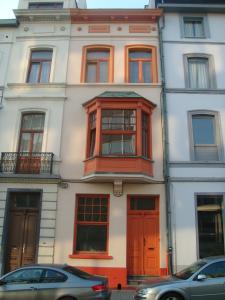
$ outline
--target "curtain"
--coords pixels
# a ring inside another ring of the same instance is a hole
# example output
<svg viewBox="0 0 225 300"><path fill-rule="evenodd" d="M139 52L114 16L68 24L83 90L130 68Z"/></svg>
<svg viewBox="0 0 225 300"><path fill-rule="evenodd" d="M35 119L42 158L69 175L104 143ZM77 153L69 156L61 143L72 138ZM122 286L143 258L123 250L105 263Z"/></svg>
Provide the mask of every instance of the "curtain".
<svg viewBox="0 0 225 300"><path fill-rule="evenodd" d="M208 59L206 58L189 58L188 61L189 82L189 87L192 88L198 88L200 89L209 88L209 74Z"/></svg>

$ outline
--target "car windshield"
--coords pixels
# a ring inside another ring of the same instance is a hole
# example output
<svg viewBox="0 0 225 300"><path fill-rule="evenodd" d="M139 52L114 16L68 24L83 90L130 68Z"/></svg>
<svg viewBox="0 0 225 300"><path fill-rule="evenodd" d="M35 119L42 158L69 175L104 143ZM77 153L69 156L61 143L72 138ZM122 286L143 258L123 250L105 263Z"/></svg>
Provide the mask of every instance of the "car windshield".
<svg viewBox="0 0 225 300"><path fill-rule="evenodd" d="M79 277L83 279L88 279L92 277L92 275L85 272L79 269L75 268L71 266L66 266L62 269L65 271L69 273L74 275L75 276Z"/></svg>
<svg viewBox="0 0 225 300"><path fill-rule="evenodd" d="M206 265L206 262L201 260L200 260L181 271L176 273L176 274L172 275L175 276L177 278L185 280L191 277L191 276L205 265Z"/></svg>

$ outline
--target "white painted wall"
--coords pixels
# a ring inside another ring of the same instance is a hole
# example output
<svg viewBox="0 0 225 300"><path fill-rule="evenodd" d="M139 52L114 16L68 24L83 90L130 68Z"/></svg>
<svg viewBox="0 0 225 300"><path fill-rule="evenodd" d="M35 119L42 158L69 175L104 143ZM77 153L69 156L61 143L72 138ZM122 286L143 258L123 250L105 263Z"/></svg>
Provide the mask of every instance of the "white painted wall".
<svg viewBox="0 0 225 300"><path fill-rule="evenodd" d="M48 1L44 0L19 0L18 9L28 9L28 4L34 2L63 2L63 8L76 8L75 1L76 0L46 0Z"/></svg>
<svg viewBox="0 0 225 300"><path fill-rule="evenodd" d="M14 29L5 27L4 28L0 28L0 71L1 69L0 76L0 87L5 85L6 78L8 65L9 61L9 57L10 57L13 40Z"/></svg>

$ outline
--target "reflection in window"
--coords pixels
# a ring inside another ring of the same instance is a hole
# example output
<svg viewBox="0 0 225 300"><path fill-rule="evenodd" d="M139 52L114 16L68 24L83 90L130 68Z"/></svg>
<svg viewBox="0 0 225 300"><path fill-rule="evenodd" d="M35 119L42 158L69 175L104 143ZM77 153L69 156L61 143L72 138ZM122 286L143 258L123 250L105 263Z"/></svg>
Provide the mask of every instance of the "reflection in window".
<svg viewBox="0 0 225 300"><path fill-rule="evenodd" d="M96 195L87 196L83 195L78 197L77 202L77 206L76 239L76 247L75 251L82 252L103 252L107 251L107 242L108 220L108 200L107 196L100 196Z"/></svg>
<svg viewBox="0 0 225 300"><path fill-rule="evenodd" d="M52 50L35 50L31 52L30 64L28 72L27 81L29 83L47 83L49 82L50 74L52 59Z"/></svg>
<svg viewBox="0 0 225 300"><path fill-rule="evenodd" d="M224 242L223 219L222 215L223 205L223 197L217 195L213 196L207 195L198 195L197 198L198 229L199 249L199 254L200 258L211 256L220 255L224 255Z"/></svg>
<svg viewBox="0 0 225 300"><path fill-rule="evenodd" d="M197 114L196 115L192 115L192 124L193 134L194 152L194 156L195 160L217 160L219 159L218 152L218 146L216 140L215 115Z"/></svg>
<svg viewBox="0 0 225 300"><path fill-rule="evenodd" d="M134 83L150 83L153 81L152 68L152 54L151 50L148 49L144 50L135 49L135 50L130 49L129 52L129 82Z"/></svg>
<svg viewBox="0 0 225 300"><path fill-rule="evenodd" d="M183 18L184 28L184 37L191 38L204 38L205 36L204 24L204 20L203 17L185 17Z"/></svg>

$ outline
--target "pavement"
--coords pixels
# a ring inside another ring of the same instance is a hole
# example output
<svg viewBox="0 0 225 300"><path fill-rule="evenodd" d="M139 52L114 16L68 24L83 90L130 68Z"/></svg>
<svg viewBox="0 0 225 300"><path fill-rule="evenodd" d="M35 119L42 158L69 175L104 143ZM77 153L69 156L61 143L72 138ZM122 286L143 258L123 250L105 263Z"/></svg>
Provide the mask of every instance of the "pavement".
<svg viewBox="0 0 225 300"><path fill-rule="evenodd" d="M111 300L133 300L133 297L135 293L135 290L123 289L121 290L112 290Z"/></svg>

